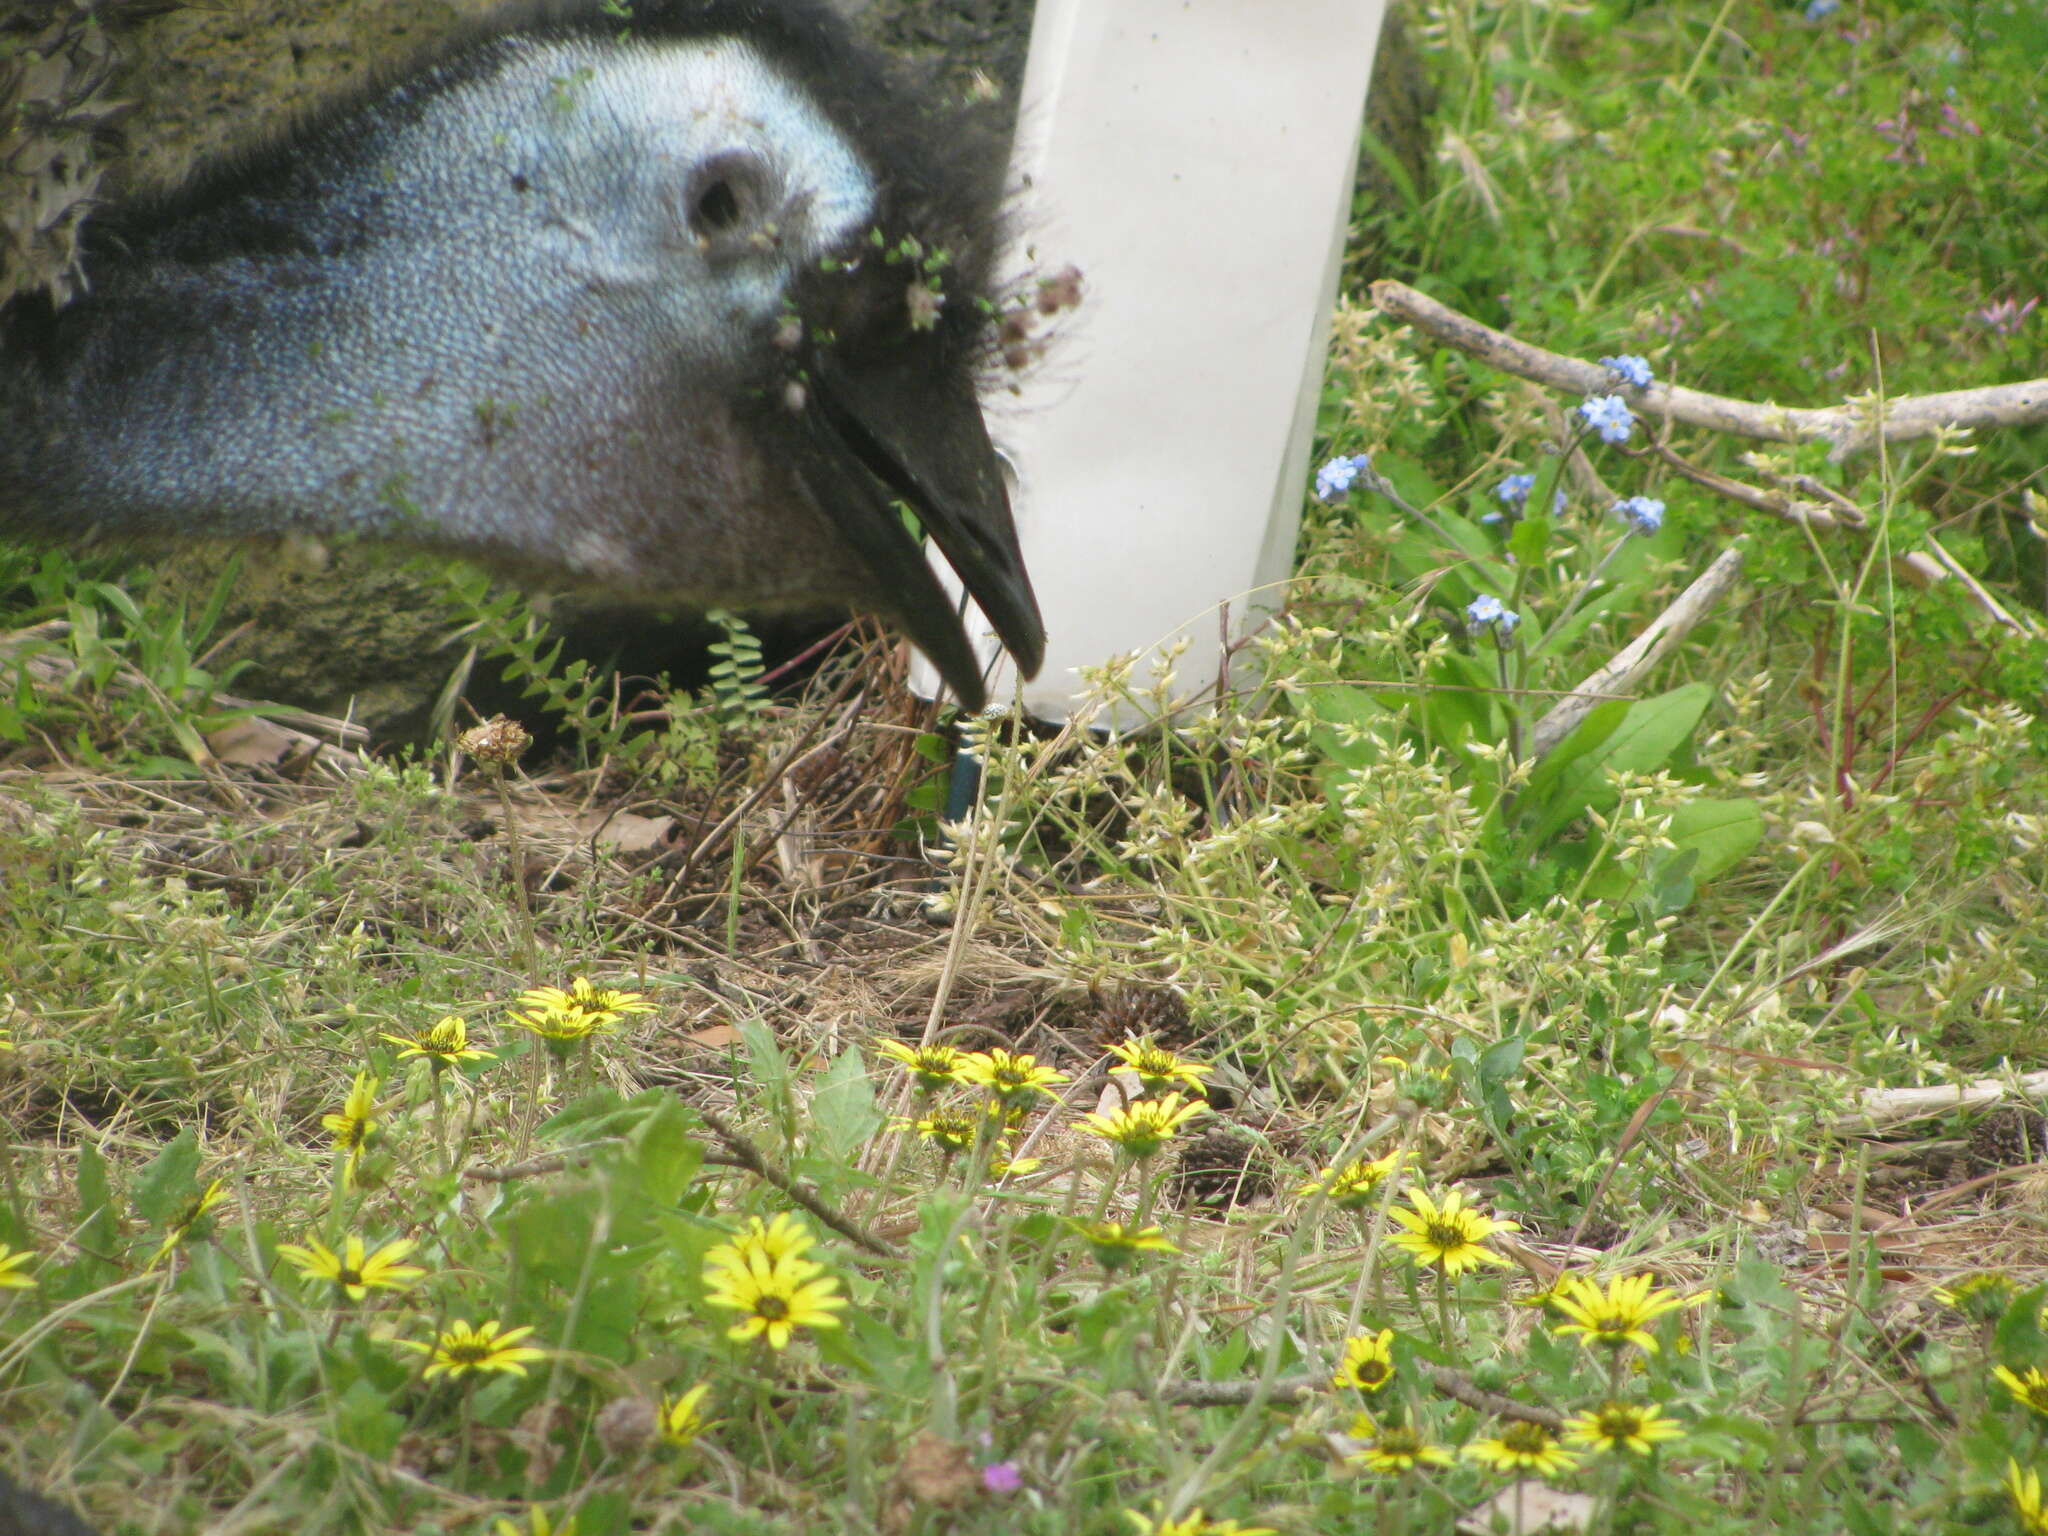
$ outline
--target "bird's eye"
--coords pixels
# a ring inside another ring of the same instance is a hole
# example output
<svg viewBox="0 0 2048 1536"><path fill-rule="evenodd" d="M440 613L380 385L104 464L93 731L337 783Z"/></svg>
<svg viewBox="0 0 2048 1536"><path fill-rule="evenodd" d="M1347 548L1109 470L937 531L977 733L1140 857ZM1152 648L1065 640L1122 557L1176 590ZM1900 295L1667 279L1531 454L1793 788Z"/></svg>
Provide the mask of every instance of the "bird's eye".
<svg viewBox="0 0 2048 1536"><path fill-rule="evenodd" d="M707 232L723 232L730 229L741 220L741 208L739 196L728 181L718 180L698 192L692 215L692 222L699 230Z"/></svg>
<svg viewBox="0 0 2048 1536"><path fill-rule="evenodd" d="M729 248L746 239L770 218L775 200L773 173L759 156L748 150L727 150L710 156L695 167L687 187L685 210L691 234L701 243L714 248Z"/></svg>

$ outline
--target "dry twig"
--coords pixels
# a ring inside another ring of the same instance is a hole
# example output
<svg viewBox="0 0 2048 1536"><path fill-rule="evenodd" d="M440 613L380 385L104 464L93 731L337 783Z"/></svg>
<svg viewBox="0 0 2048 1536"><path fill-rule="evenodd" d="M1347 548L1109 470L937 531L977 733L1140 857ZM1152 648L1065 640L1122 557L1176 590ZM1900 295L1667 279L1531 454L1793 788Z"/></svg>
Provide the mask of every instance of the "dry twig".
<svg viewBox="0 0 2048 1536"><path fill-rule="evenodd" d="M1946 427L1975 428L2022 426L2048 422L2048 378L2016 383L1879 401L1859 398L1835 407L1805 408L1738 400L1659 382L1629 395L1629 405L1636 411L1741 437L1778 442L1825 441L1837 460L1878 446L1930 437ZM1416 325L1446 344L1501 370L1563 390L1588 394L1612 393L1614 378L1605 366L1551 352L1484 325L1397 281L1381 279L1370 286L1374 302L1382 312Z"/></svg>

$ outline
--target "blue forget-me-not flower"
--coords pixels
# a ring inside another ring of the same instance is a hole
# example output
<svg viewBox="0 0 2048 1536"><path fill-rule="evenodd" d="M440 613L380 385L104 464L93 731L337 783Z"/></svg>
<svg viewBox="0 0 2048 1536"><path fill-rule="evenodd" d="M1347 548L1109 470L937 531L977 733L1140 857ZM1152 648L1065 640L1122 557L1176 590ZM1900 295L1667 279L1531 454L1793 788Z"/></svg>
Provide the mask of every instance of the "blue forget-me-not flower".
<svg viewBox="0 0 2048 1536"><path fill-rule="evenodd" d="M1578 409L1585 421L1598 432L1603 441L1613 444L1625 443L1629 438L1634 424L1634 418L1620 395L1589 396Z"/></svg>
<svg viewBox="0 0 2048 1536"><path fill-rule="evenodd" d="M1533 473L1518 473L1506 477L1495 489L1494 495L1508 509L1510 518L1518 517L1525 508L1536 479ZM1562 513L1567 503L1566 493L1559 487L1553 494L1553 514ZM1503 513L1490 512L1482 515L1480 521L1489 525L1503 521Z"/></svg>
<svg viewBox="0 0 2048 1536"><path fill-rule="evenodd" d="M1609 369L1621 383L1638 390L1647 388L1653 380L1653 374L1647 359L1639 355L1624 354L1600 358L1601 364Z"/></svg>
<svg viewBox="0 0 2048 1536"><path fill-rule="evenodd" d="M1612 509L1629 523L1633 532L1645 537L1652 536L1662 528L1666 504L1660 499L1639 495L1625 498L1616 502Z"/></svg>
<svg viewBox="0 0 2048 1536"><path fill-rule="evenodd" d="M1492 630L1499 641L1505 642L1520 622L1519 614L1505 607L1498 598L1490 594L1483 594L1468 604L1465 611L1468 626L1472 631Z"/></svg>
<svg viewBox="0 0 2048 1536"><path fill-rule="evenodd" d="M1350 492L1361 473L1370 470L1370 456L1361 454L1353 456L1338 456L1326 462L1317 472L1315 479L1315 492L1318 498L1327 503L1333 503L1342 499Z"/></svg>

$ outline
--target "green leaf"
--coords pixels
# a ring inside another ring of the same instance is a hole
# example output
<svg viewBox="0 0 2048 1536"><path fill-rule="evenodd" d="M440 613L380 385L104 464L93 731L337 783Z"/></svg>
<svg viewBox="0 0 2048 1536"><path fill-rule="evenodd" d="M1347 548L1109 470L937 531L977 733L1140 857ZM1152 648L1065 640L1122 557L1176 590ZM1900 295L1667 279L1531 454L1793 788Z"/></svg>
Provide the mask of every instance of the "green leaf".
<svg viewBox="0 0 2048 1536"><path fill-rule="evenodd" d="M1617 699L1598 704L1536 766L1523 793L1523 804L1530 807L1545 805L1555 798L1558 784L1566 769L1606 743L1628 714L1630 702Z"/></svg>
<svg viewBox="0 0 2048 1536"><path fill-rule="evenodd" d="M1606 778L1609 772L1650 773L1662 765L1689 738L1712 698L1712 687L1704 682L1684 685L1664 694L1628 705L1623 718L1596 748L1585 751L1558 772L1549 797L1537 804L1533 783L1524 803L1531 803L1534 817L1524 833L1524 849L1532 849L1588 809L1614 801L1615 795Z"/></svg>
<svg viewBox="0 0 2048 1536"><path fill-rule="evenodd" d="M661 1105L635 1130L629 1140L641 1194L652 1204L672 1207L680 1202L703 1162L703 1146L692 1133L693 1118L683 1105L663 1090Z"/></svg>
<svg viewBox="0 0 2048 1536"><path fill-rule="evenodd" d="M1363 769L1378 762L1382 754L1380 739L1397 717L1368 689L1361 686L1331 686L1314 689L1306 696L1306 711L1318 724L1311 729L1311 738L1318 752L1329 762L1346 769Z"/></svg>
<svg viewBox="0 0 2048 1536"><path fill-rule="evenodd" d="M1699 854L1693 877L1700 882L1716 878L1749 854L1760 843L1764 827L1757 803L1747 799L1729 800L1701 799L1680 807L1673 815L1670 834L1681 852L1690 850Z"/></svg>
<svg viewBox="0 0 2048 1536"><path fill-rule="evenodd" d="M1551 517L1531 515L1520 519L1514 526L1507 541L1508 552L1526 569L1535 570L1540 568L1546 559L1550 548L1553 525Z"/></svg>
<svg viewBox="0 0 2048 1536"><path fill-rule="evenodd" d="M75 1294L94 1289L112 1280L117 1273L113 1258L120 1242L119 1227L105 1161L96 1146L87 1141L78 1146L77 1167L78 1216L75 1225L75 1241L79 1256L69 1271Z"/></svg>
<svg viewBox="0 0 2048 1536"><path fill-rule="evenodd" d="M196 1130L188 1125L150 1161L139 1176L132 1198L135 1212L148 1225L160 1231L193 1200L198 1192L197 1177L200 1159Z"/></svg>
<svg viewBox="0 0 2048 1536"><path fill-rule="evenodd" d="M884 1118L876 1106L872 1080L858 1052L848 1048L822 1073L810 1101L812 1148L833 1164L849 1164L856 1152L863 1147L881 1125Z"/></svg>
<svg viewBox="0 0 2048 1536"><path fill-rule="evenodd" d="M1683 910L1696 892L1696 887L1719 876L1749 854L1761 840L1763 827L1760 811L1754 801L1703 798L1683 804L1672 815L1669 835L1676 848L1663 856L1656 867L1657 907L1665 913ZM1610 865L1597 873L1587 886L1587 894L1595 899L1616 901L1641 898L1645 883L1629 871Z"/></svg>

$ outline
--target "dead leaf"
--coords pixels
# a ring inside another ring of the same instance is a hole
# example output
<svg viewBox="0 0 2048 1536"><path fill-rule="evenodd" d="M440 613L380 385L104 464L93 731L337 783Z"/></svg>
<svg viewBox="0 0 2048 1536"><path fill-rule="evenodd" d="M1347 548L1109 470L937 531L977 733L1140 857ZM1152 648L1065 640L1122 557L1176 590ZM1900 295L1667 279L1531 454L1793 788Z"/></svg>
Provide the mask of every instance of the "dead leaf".
<svg viewBox="0 0 2048 1536"><path fill-rule="evenodd" d="M897 1481L916 1502L931 1507L954 1508L966 1505L981 1488L981 1481L972 1458L966 1447L927 1430L920 1432L905 1449L897 1468Z"/></svg>
<svg viewBox="0 0 2048 1536"><path fill-rule="evenodd" d="M271 721L252 716L235 721L218 731L207 733L206 744L216 759L225 764L240 766L277 766L301 746L303 738Z"/></svg>

